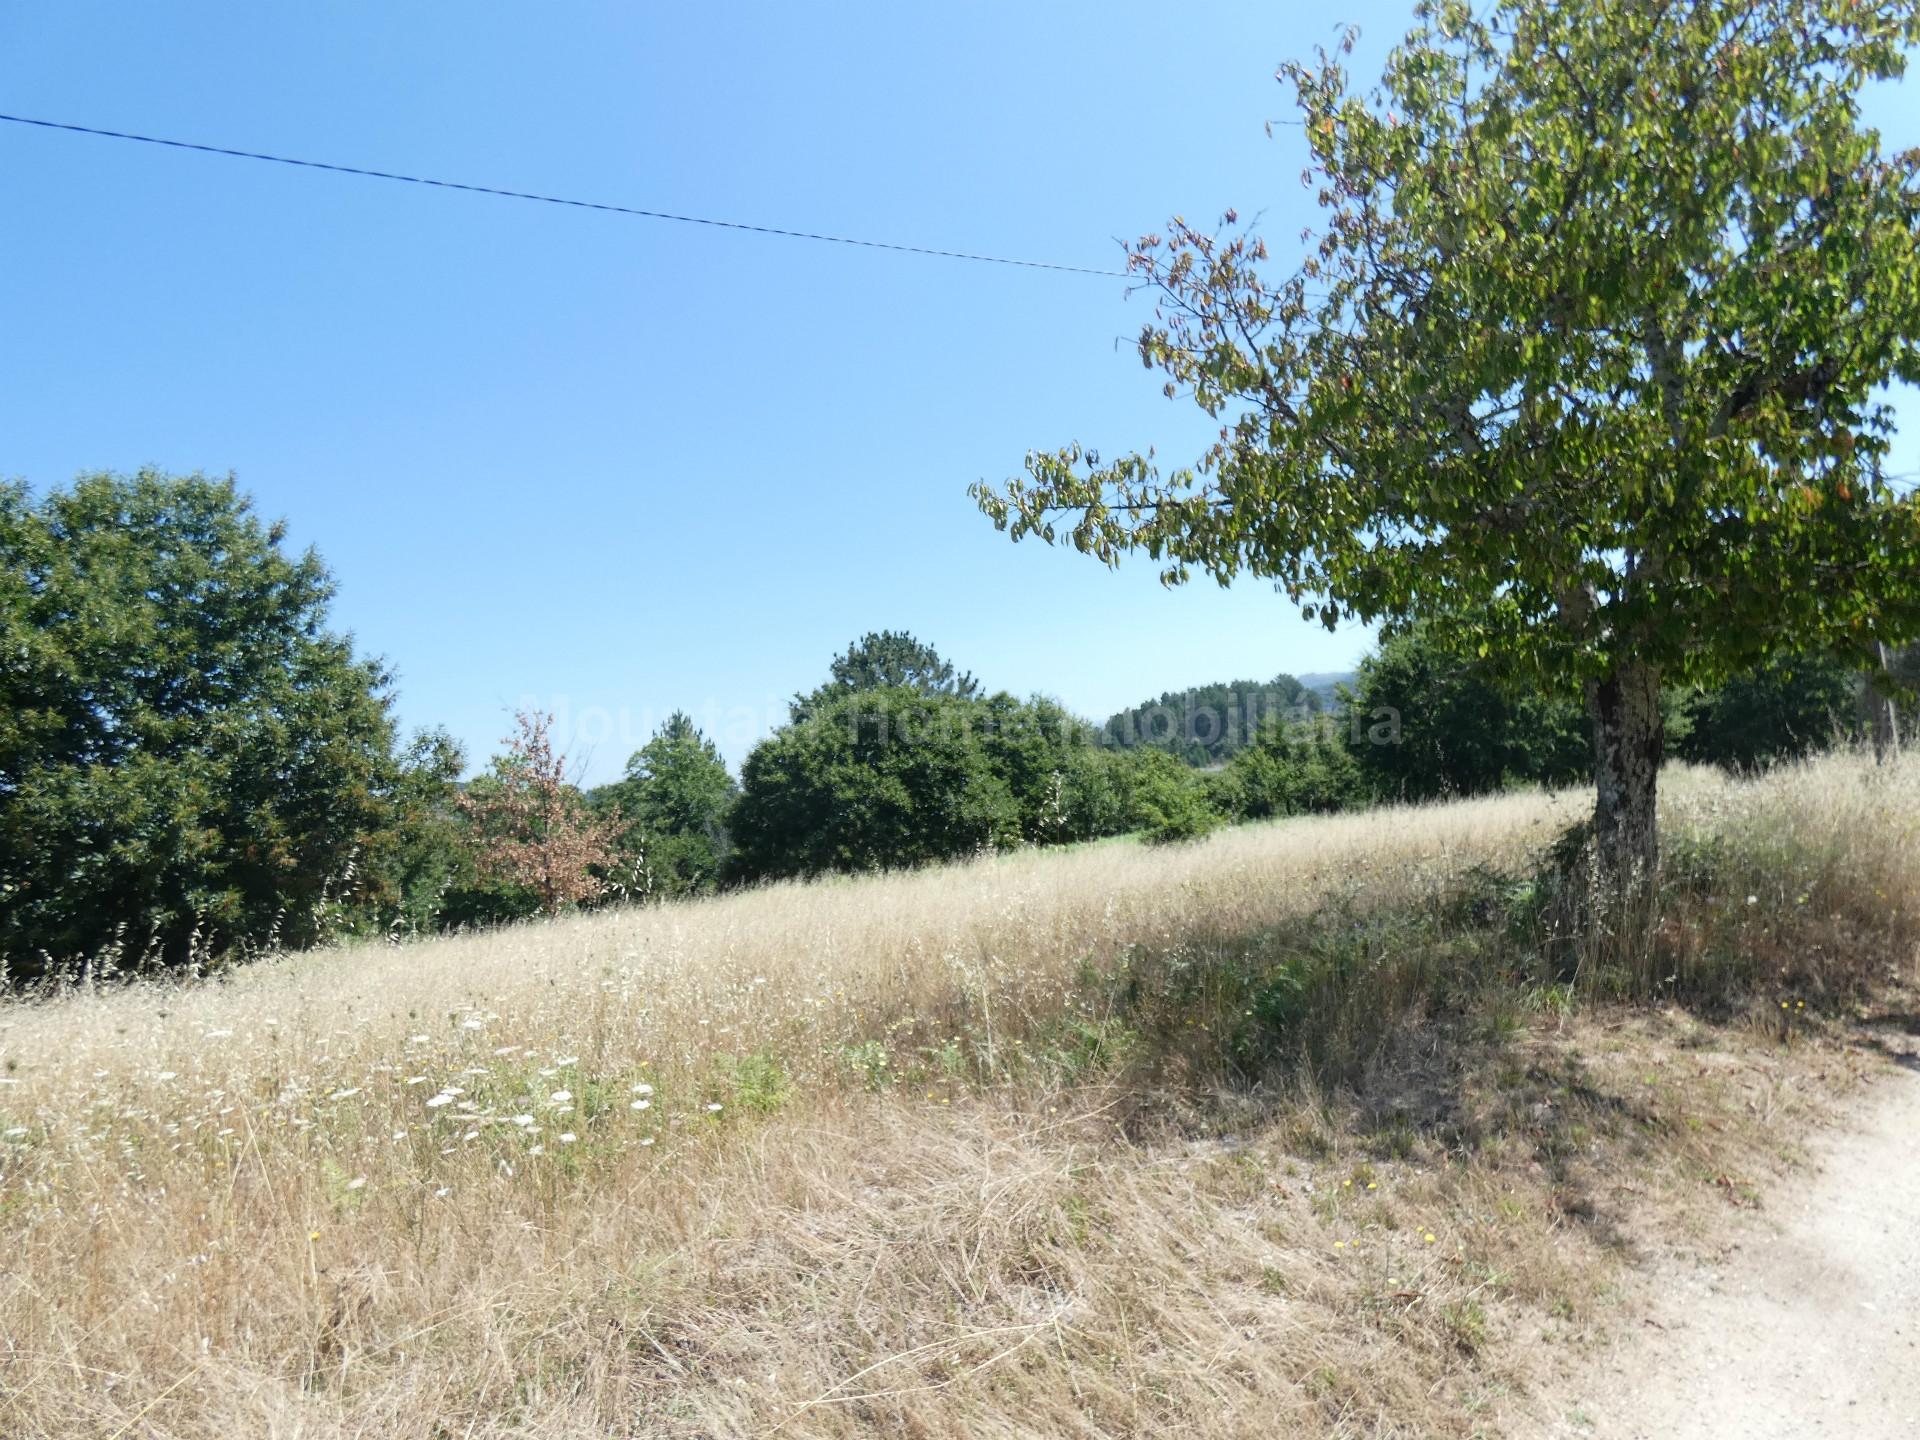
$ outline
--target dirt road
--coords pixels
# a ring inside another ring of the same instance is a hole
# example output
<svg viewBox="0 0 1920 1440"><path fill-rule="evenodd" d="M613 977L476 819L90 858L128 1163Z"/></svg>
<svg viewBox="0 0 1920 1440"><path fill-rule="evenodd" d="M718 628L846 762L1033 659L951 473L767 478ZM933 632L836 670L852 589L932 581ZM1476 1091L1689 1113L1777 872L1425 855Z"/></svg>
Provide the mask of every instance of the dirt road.
<svg viewBox="0 0 1920 1440"><path fill-rule="evenodd" d="M1616 1440L1920 1440L1920 1057L1903 1052L1861 1097L1847 1122L1812 1147L1819 1168L1804 1181L1768 1198L1767 1209L1724 1257L1709 1266L1671 1266L1650 1324L1639 1328L1584 1381L1547 1434Z"/></svg>

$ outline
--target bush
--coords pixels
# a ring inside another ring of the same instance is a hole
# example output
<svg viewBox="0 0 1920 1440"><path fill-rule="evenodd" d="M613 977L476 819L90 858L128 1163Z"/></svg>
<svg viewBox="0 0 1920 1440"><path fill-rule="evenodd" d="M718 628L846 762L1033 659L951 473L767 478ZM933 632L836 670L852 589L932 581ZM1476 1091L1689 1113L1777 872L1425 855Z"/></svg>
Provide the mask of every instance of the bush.
<svg viewBox="0 0 1920 1440"><path fill-rule="evenodd" d="M1195 770L1164 750L1145 747L1126 751L1087 748L1074 752L1060 781L1067 839L1087 840L1140 832L1162 840L1192 839L1215 828L1223 817L1214 801L1207 773Z"/></svg>
<svg viewBox="0 0 1920 1440"><path fill-rule="evenodd" d="M1070 841L1086 841L1124 833L1129 827L1123 794L1116 778L1116 770L1127 761L1116 752L1089 747L1067 755L1057 783L1061 838Z"/></svg>
<svg viewBox="0 0 1920 1440"><path fill-rule="evenodd" d="M988 764L1006 786L1018 810L1021 838L1031 843L1057 843L1074 838L1068 813L1067 776L1080 757L1094 753L1091 741L1092 727L1054 702L1039 697L1024 703L1003 692L981 702L982 735Z"/></svg>
<svg viewBox="0 0 1920 1440"><path fill-rule="evenodd" d="M1201 838L1220 826L1223 818L1211 801L1202 773L1184 765L1162 750L1133 751L1121 773L1124 778L1122 810L1129 830L1138 830L1152 843L1173 843Z"/></svg>
<svg viewBox="0 0 1920 1440"><path fill-rule="evenodd" d="M443 926L442 911L450 894L474 881L473 864L455 799L455 784L465 762L461 748L444 729L419 733L402 755L387 826L369 836L361 865L362 891L342 913L338 929L345 934L396 936L429 932Z"/></svg>
<svg viewBox="0 0 1920 1440"><path fill-rule="evenodd" d="M1331 813L1367 803L1371 796L1362 769L1348 749L1321 723L1300 726L1272 725L1230 763L1221 781L1223 806L1240 819L1257 819L1307 813Z"/></svg>

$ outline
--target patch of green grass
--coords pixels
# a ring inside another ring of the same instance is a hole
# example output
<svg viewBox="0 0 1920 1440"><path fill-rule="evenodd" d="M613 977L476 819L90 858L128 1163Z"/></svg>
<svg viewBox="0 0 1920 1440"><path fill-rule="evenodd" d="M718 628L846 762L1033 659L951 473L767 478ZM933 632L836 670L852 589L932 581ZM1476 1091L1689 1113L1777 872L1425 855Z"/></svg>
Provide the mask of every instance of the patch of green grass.
<svg viewBox="0 0 1920 1440"><path fill-rule="evenodd" d="M1485 1348L1489 1338L1488 1318L1484 1307L1476 1300L1465 1300L1443 1307L1440 1312L1442 1323L1455 1345L1465 1354L1473 1355Z"/></svg>
<svg viewBox="0 0 1920 1440"><path fill-rule="evenodd" d="M788 1072L778 1057L768 1052L757 1052L741 1057L723 1057L720 1064L732 1105L760 1115L773 1115L784 1106L793 1093L793 1086Z"/></svg>
<svg viewBox="0 0 1920 1440"><path fill-rule="evenodd" d="M1403 1161L1414 1159L1418 1147L1418 1136L1414 1128L1405 1117L1396 1117L1390 1123L1377 1129L1371 1138L1372 1149L1380 1158Z"/></svg>
<svg viewBox="0 0 1920 1440"><path fill-rule="evenodd" d="M879 1039L870 1039L840 1047L837 1057L841 1067L852 1074L864 1089L876 1093L890 1088L897 1077L888 1047Z"/></svg>
<svg viewBox="0 0 1920 1440"><path fill-rule="evenodd" d="M1138 1039L1137 1035L1117 1017L1091 1018L1068 1014L1044 1040L1043 1061L1050 1063L1068 1082L1078 1082L1114 1068L1124 1062Z"/></svg>

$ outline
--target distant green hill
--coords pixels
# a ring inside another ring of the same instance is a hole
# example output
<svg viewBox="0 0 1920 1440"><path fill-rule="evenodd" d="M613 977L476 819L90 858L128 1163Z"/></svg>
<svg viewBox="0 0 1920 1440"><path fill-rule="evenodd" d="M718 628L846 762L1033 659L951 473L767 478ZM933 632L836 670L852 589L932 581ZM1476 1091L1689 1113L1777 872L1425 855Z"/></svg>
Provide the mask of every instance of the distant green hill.
<svg viewBox="0 0 1920 1440"><path fill-rule="evenodd" d="M1338 672L1311 672L1296 677L1302 686L1320 697L1324 708L1337 698L1337 686L1353 684L1358 672L1349 670Z"/></svg>
<svg viewBox="0 0 1920 1440"><path fill-rule="evenodd" d="M1302 679L1284 673L1267 680L1235 680L1166 693L1114 714L1101 726L1100 743L1110 748L1128 749L1143 746L1165 750L1189 764L1204 766L1223 763L1247 745L1263 725L1274 719L1295 720L1318 713L1326 706L1321 694ZM1350 678L1344 675L1309 677L1329 681Z"/></svg>

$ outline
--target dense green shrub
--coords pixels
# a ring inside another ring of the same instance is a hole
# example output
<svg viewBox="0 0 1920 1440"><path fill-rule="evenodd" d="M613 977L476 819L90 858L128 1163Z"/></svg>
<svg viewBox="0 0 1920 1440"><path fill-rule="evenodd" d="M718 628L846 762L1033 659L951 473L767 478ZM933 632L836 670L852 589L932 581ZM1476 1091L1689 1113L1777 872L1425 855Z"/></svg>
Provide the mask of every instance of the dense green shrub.
<svg viewBox="0 0 1920 1440"><path fill-rule="evenodd" d="M1332 813L1366 803L1371 794L1360 764L1328 725L1318 722L1301 725L1272 724L1230 763L1220 781L1221 804L1238 819L1257 819L1307 813Z"/></svg>
<svg viewBox="0 0 1920 1440"><path fill-rule="evenodd" d="M877 631L833 660L829 682L792 702L791 723L749 754L731 821L736 850L725 874L735 880L902 866L1020 843L1048 844L1090 839L1146 828L1200 828L1186 799L1203 794L1198 777L1165 753L1102 751L1094 727L1045 697L1023 701L1003 692L982 696L976 682L928 646L903 633Z"/></svg>
<svg viewBox="0 0 1920 1440"><path fill-rule="evenodd" d="M1125 794L1115 772L1130 763L1130 757L1120 752L1088 747L1069 753L1057 783L1061 840L1085 841L1123 833L1130 827Z"/></svg>
<svg viewBox="0 0 1920 1440"><path fill-rule="evenodd" d="M1092 753L1091 726L1052 701L1039 697L1023 702L1002 691L980 702L983 741L988 763L1007 788L1018 810L1021 838L1031 843L1057 843L1073 838L1067 804L1067 775L1079 757Z"/></svg>
<svg viewBox="0 0 1920 1440"><path fill-rule="evenodd" d="M1060 839L1082 841L1142 832L1163 839L1191 838L1212 829L1225 817L1214 796L1214 775L1189 766L1159 748L1117 750L1086 746L1070 752L1058 782L1062 820Z"/></svg>
<svg viewBox="0 0 1920 1440"><path fill-rule="evenodd" d="M1125 757L1117 771L1126 830L1140 832L1152 843L1170 843L1201 838L1218 827L1224 818L1213 802L1203 773L1186 766L1162 750L1142 750Z"/></svg>
<svg viewBox="0 0 1920 1440"><path fill-rule="evenodd" d="M442 729L420 733L403 753L385 826L368 836L359 866L362 884L340 916L341 932L397 937L428 932L441 927L448 896L474 881L472 862L453 790L465 762L460 746Z"/></svg>

